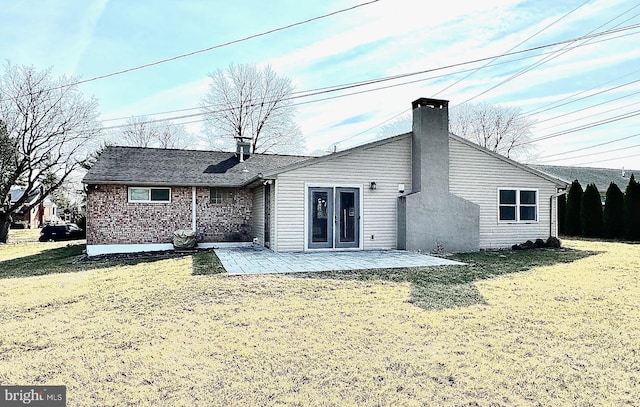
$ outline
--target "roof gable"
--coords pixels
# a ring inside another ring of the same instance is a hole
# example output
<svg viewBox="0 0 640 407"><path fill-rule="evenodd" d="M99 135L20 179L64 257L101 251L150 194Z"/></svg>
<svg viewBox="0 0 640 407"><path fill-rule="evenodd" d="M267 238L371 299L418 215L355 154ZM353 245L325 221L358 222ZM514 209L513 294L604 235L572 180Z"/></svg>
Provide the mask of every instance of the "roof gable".
<svg viewBox="0 0 640 407"><path fill-rule="evenodd" d="M531 167L508 158L500 154L494 152L471 141L463 138L452 133L450 133L450 138L462 143L484 153L504 162L525 171L551 182L560 187L566 187L568 183L564 180Z"/></svg>
<svg viewBox="0 0 640 407"><path fill-rule="evenodd" d="M267 178L276 176L278 174L294 170L303 167L323 162L347 155L351 154L354 152L379 146L394 142L400 139L411 137L411 132L398 135L371 142L338 152L333 153L318 157L312 158L306 161L297 162L290 165L278 168L263 174Z"/></svg>

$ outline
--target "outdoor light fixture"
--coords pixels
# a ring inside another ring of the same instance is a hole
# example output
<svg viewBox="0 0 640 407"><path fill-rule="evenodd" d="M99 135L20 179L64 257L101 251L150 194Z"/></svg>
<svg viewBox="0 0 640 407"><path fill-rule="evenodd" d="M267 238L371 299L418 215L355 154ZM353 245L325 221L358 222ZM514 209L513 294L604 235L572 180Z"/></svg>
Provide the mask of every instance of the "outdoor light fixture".
<svg viewBox="0 0 640 407"><path fill-rule="evenodd" d="M376 182L372 181L371 183L370 181L370 189L372 190L376 190L377 187Z"/></svg>
<svg viewBox="0 0 640 407"><path fill-rule="evenodd" d="M404 193L405 189L405 184L398 184L398 192L400 193Z"/></svg>

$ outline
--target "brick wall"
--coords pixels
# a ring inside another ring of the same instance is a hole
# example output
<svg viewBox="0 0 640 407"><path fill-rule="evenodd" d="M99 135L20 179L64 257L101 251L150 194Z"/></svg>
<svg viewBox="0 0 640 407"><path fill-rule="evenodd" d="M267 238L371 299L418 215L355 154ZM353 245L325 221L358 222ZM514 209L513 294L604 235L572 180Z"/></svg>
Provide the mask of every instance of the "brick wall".
<svg viewBox="0 0 640 407"><path fill-rule="evenodd" d="M97 189L89 188L87 210L87 244L134 244L171 243L174 231L180 229L191 229L192 187L171 187L171 203L128 203L128 185L100 185ZM252 236L251 226L252 196L250 191L237 189L233 201L226 204L210 204L209 188L197 188L197 228L205 230L205 242L251 240Z"/></svg>
<svg viewBox="0 0 640 407"><path fill-rule="evenodd" d="M197 229L204 228L204 242L250 241L253 239L252 225L253 194L251 190L237 188L233 188L233 197L230 203L218 204L211 203L210 196L210 188L202 188L198 187L196 192L197 198Z"/></svg>

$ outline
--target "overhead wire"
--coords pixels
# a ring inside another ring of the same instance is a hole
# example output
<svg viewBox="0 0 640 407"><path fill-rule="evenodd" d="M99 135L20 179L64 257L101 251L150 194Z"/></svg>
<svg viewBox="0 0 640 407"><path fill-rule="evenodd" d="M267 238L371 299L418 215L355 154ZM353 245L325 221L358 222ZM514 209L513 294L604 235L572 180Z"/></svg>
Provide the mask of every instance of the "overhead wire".
<svg viewBox="0 0 640 407"><path fill-rule="evenodd" d="M218 49L264 36L326 18L343 13L378 2L379 0L371 0L366 2L307 19L248 36L218 44L205 48L185 53L171 57L125 69L120 70L86 79L76 81L49 89L51 90L60 89L94 81L111 77L139 70L158 65Z"/></svg>
<svg viewBox="0 0 640 407"><path fill-rule="evenodd" d="M384 77L346 83L292 92L291 95L294 98L300 98L310 96L314 96L317 92L324 91L328 92L344 90L352 87L363 86L367 86L378 82L391 81L407 77L420 75L429 72L423 71L418 71L409 73L395 75ZM455 72L442 74L405 82L399 84L377 88L374 90L380 90L395 86L401 86L459 74L476 70L477 68L460 69ZM135 116L154 116L196 110L200 110L208 108L213 109L218 109L225 105L221 103L209 105L178 109L166 111L140 114ZM492 63L486 67L492 67L509 64L518 61L532 58L540 55L535 55L525 56L507 61ZM132 116L117 117L104 119L100 120L104 122L128 119ZM599 40L598 42L615 40L621 37L617 36L611 38ZM435 70L441 70L448 69L448 66L443 68L438 68ZM494 61L500 58L493 58ZM471 61L470 65L476 61ZM639 33L633 33L634 36Z"/></svg>
<svg viewBox="0 0 640 407"><path fill-rule="evenodd" d="M413 72L400 74L384 77L338 85L329 86L308 91L300 91L286 100L291 100L308 97L375 84L423 74L445 70L494 59L498 56L491 56L489 57L481 58ZM597 33L591 33L585 36L559 41L501 55L501 56L516 55L537 50L553 47L559 44L574 42L580 38L595 38L640 28L640 23L628 26L604 31ZM176 116L142 122L142 124L193 117L206 114L232 110L229 108L222 109L216 109L209 112L202 112L186 115ZM319 101L332 99L367 92L373 90L366 90L346 95L308 101L300 104L314 103ZM414 83L421 80L414 81L375 89L378 90L410 83ZM107 126L107 129L126 127L126 125ZM197 108L190 108L188 109L181 109L177 111L195 110ZM616 39L617 37L601 40L606 41Z"/></svg>
<svg viewBox="0 0 640 407"><path fill-rule="evenodd" d="M543 120L535 123L536 125L542 122L553 120L563 117L572 115L589 110L593 109L605 103L611 103L612 101L619 100L624 98L633 96L640 93L640 91L636 92L606 101L600 104L591 105L591 106L580 109L556 116L550 119ZM615 111L619 110L639 104L640 104L640 101L636 102L630 103L623 106L618 106L610 109L604 110L594 114L590 114L588 118L591 118L599 116ZM537 130L546 130L558 127L572 123L581 121L586 119L585 117L581 117L572 120L564 121L561 123L539 129Z"/></svg>
<svg viewBox="0 0 640 407"><path fill-rule="evenodd" d="M501 81L497 84L473 96L458 104L459 105L465 104L497 88L512 80L517 78L530 71L544 64L569 52L572 49L567 49L568 44L566 44L556 52L557 55L552 54L543 58L542 59ZM591 34L595 31L616 20L623 15L640 6L640 4L637 4L615 17L602 24L589 32L585 35ZM625 22L637 16L637 14L611 28L614 29L618 27ZM589 38L575 40L580 41L589 42Z"/></svg>
<svg viewBox="0 0 640 407"><path fill-rule="evenodd" d="M541 33L545 31L554 25L567 17L591 1L592 0L586 0L578 6L568 12L562 16L525 39L512 47L506 51L507 53L513 51L521 45L527 42ZM479 71L487 67L494 61L502 57L499 56L494 59L489 61L482 66L477 68L463 77L458 79L453 83L447 86L434 94L436 96L454 86L473 75Z"/></svg>
<svg viewBox="0 0 640 407"><path fill-rule="evenodd" d="M550 162L564 160L571 160L579 158L582 158L595 155L607 154L608 153L631 149L632 148L640 147L640 144L634 144L636 145L627 146L619 148L591 153L575 156L559 158L554 159L550 160L544 160L541 162Z"/></svg>
<svg viewBox="0 0 640 407"><path fill-rule="evenodd" d="M530 48L501 55L488 57L415 72L408 73L339 85L328 86L311 92L307 91L298 92L291 99L301 98L363 86L431 72L449 69L457 67L494 59L500 56L515 55L551 47L559 44L575 42L576 38L574 38ZM578 38L595 38L623 32L639 28L640 24L635 24L628 26L604 31L597 33L592 33ZM349 96L356 94L412 83L426 79L422 79L399 84L391 85L379 88L319 99L298 103L296 105L319 102L320 101ZM177 116L166 118L145 121L142 124L159 122L171 120L178 120L195 117L202 116L204 112ZM371 128L336 143L341 143L345 141L356 137L392 120L402 114L405 110ZM125 127L128 125L116 125L102 128L106 130L116 129ZM204 121L206 119L177 123L182 124L196 123ZM188 109L181 109L178 111L186 111L196 109L190 108ZM603 41L609 41L618 37L600 40ZM222 109L218 111L229 110L227 109ZM571 131L563 132L565 134Z"/></svg>
<svg viewBox="0 0 640 407"><path fill-rule="evenodd" d="M570 100L564 103L554 105L553 107L549 107L538 111L534 113L522 113L529 116L530 116L539 114L546 111L554 109L574 103L588 98L619 89L626 86L640 82L640 80L635 80L617 86L605 89L601 91L584 96L576 99ZM594 89L592 88L575 94L572 97Z"/></svg>
<svg viewBox="0 0 640 407"><path fill-rule="evenodd" d="M568 151L563 152L559 153L556 153L542 157L541 158L543 161L550 157L555 157L561 155L569 154L590 149L600 147L606 145L612 144L617 142L626 140L637 137L640 137L640 133L636 134L622 137L611 140L597 144Z"/></svg>
<svg viewBox="0 0 640 407"><path fill-rule="evenodd" d="M590 123L570 129L562 131L539 137L533 138L529 140L514 144L514 146L520 146L529 144L544 140L553 138L583 130L615 122L633 117L640 115L640 109L634 111L616 116L606 119Z"/></svg>
<svg viewBox="0 0 640 407"><path fill-rule="evenodd" d="M640 152L635 154L619 157L609 158L596 161L584 162L583 163L575 164L575 166L591 165L594 164L598 163L611 161L623 159L636 157L640 157Z"/></svg>

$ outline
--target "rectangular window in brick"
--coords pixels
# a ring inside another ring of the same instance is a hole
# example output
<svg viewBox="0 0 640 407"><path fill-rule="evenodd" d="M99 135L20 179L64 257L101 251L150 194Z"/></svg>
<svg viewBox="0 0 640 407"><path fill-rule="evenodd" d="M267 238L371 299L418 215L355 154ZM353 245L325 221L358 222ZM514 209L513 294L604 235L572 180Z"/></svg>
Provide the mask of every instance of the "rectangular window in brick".
<svg viewBox="0 0 640 407"><path fill-rule="evenodd" d="M232 188L222 188L212 187L210 190L210 202L213 204L224 204L232 202L234 198L235 190Z"/></svg>
<svg viewBox="0 0 640 407"><path fill-rule="evenodd" d="M128 192L128 198L129 202L148 202L169 203L171 200L171 188L160 188L138 187L129 187Z"/></svg>

